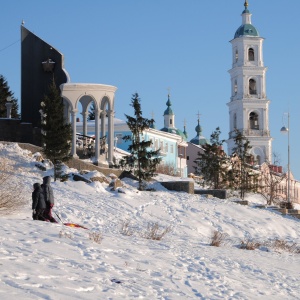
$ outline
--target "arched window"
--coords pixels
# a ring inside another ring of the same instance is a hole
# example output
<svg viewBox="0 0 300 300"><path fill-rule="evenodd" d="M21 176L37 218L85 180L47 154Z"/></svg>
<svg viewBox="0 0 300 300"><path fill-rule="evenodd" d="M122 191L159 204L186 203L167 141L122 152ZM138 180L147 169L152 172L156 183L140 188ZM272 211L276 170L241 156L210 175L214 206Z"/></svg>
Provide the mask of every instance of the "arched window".
<svg viewBox="0 0 300 300"><path fill-rule="evenodd" d="M251 112L249 116L249 121L250 129L253 129L258 130L259 128L258 117L257 113L253 112Z"/></svg>
<svg viewBox="0 0 300 300"><path fill-rule="evenodd" d="M249 93L250 95L257 94L256 87L256 81L254 79L250 79L249 82Z"/></svg>
<svg viewBox="0 0 300 300"><path fill-rule="evenodd" d="M235 62L239 61L238 60L238 50L236 48L235 55Z"/></svg>
<svg viewBox="0 0 300 300"><path fill-rule="evenodd" d="M233 120L233 128L236 129L237 129L237 117L236 113L234 113Z"/></svg>
<svg viewBox="0 0 300 300"><path fill-rule="evenodd" d="M237 93L238 88L237 84L237 80L235 80L234 85L234 95L238 94Z"/></svg>
<svg viewBox="0 0 300 300"><path fill-rule="evenodd" d="M250 61L254 61L254 52L253 48L249 48L248 51L248 60Z"/></svg>

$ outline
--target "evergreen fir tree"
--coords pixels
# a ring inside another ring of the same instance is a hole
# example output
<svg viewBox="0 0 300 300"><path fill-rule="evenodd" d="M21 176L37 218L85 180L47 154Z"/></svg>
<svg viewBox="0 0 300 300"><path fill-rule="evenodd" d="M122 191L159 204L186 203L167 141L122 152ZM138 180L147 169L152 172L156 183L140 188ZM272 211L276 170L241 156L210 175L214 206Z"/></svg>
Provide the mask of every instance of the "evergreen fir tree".
<svg viewBox="0 0 300 300"><path fill-rule="evenodd" d="M143 190L143 180L147 180L154 176L155 176L156 166L160 163L161 159L158 157L159 153L159 149L155 151L150 148L152 141L144 141L142 137L144 131L148 129L153 125L154 121L153 119L147 119L142 117L141 105L139 97L137 93L134 93L131 100L131 105L134 109L134 113L135 117L132 117L125 114L127 120L127 124L132 134L122 137L126 141L130 141L133 143L127 148L132 155L125 157L123 164L130 166L131 170L134 169L134 175L138 176L139 184L138 190Z"/></svg>
<svg viewBox="0 0 300 300"><path fill-rule="evenodd" d="M3 76L4 75L0 75L0 117L2 118L6 118L7 116L7 109L5 105L7 102L7 97L10 96L11 98L12 106L11 117L17 119L21 118L20 117L18 110L19 109L17 99L15 99L13 95L14 95L10 90L10 89L6 80Z"/></svg>
<svg viewBox="0 0 300 300"><path fill-rule="evenodd" d="M64 117L64 108L63 101L60 95L60 93L53 79L49 87L49 93L45 95L43 100L41 103L41 107L42 125L41 123L42 135L43 151L47 157L49 159L53 162L54 166L54 180L59 177L61 166L61 162L66 161L70 158L70 153L72 136L71 125L67 123Z"/></svg>
<svg viewBox="0 0 300 300"><path fill-rule="evenodd" d="M211 135L210 140L210 144L206 144L202 146L205 152L202 153L198 152L198 158L193 162L197 165L193 167L195 168L197 175L202 175L205 183L206 184L215 189L223 188L225 184L226 180L226 173L228 165L228 161L227 157L222 148L224 140L220 140L220 136L221 132L218 126L215 131Z"/></svg>
<svg viewBox="0 0 300 300"><path fill-rule="evenodd" d="M88 120L95 120L95 105L93 101L92 104L91 103L88 115Z"/></svg>
<svg viewBox="0 0 300 300"><path fill-rule="evenodd" d="M240 197L244 200L245 192L256 191L258 187L258 182L257 182L259 174L254 171L253 166L253 157L250 153L251 148L250 142L239 130L235 130L235 136L234 140L236 145L233 149L233 154L230 161L231 163L231 169L228 175L229 177L229 183L231 187L240 191Z"/></svg>

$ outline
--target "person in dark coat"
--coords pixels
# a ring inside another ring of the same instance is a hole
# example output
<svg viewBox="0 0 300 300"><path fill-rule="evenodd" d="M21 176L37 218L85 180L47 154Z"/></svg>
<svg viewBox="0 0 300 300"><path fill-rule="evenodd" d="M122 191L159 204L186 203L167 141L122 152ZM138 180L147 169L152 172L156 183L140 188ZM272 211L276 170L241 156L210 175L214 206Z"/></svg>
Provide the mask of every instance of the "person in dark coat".
<svg viewBox="0 0 300 300"><path fill-rule="evenodd" d="M44 198L44 194L40 184L39 183L35 183L33 186L34 190L32 193L32 206L33 214L32 216L34 220L40 220L44 221L46 220L44 216L44 211L46 207L45 199Z"/></svg>
<svg viewBox="0 0 300 300"><path fill-rule="evenodd" d="M53 190L50 184L51 182L51 178L50 176L47 176L43 177L43 182L42 187L46 204L46 208L44 212L44 217L50 221L50 222L57 223L57 221L53 218L52 213L52 209L54 205L54 197Z"/></svg>

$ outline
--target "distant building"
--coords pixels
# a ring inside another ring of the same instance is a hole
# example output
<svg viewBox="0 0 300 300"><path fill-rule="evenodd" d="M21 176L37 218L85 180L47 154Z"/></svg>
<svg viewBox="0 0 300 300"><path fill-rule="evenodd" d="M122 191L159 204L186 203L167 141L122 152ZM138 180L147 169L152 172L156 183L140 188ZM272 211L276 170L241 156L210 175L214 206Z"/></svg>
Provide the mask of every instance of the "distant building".
<svg viewBox="0 0 300 300"><path fill-rule="evenodd" d="M193 173L198 173L196 169L194 168L198 165L197 164L195 161L199 158L199 153L203 153L204 151L203 147L201 145L197 145L193 143L189 142L188 141L187 154L187 170L188 174Z"/></svg>
<svg viewBox="0 0 300 300"><path fill-rule="evenodd" d="M191 143L195 145L202 146L208 143L209 143L209 139L208 141L202 134L202 127L200 125L200 119L198 116L198 123L196 127L195 128L196 133L197 133L195 137L194 138L190 140L190 144Z"/></svg>
<svg viewBox="0 0 300 300"><path fill-rule="evenodd" d="M186 141L187 133L181 131L175 127L175 115L171 108L170 95L168 95L167 105L168 107L164 114L165 127L160 130L153 128L143 131L143 137L145 141L152 141L152 148L156 150L160 149L160 156L162 159L160 166L164 171L172 175L187 177L187 169L186 150L188 145ZM123 138L124 136L132 134L126 122L119 119L114 119L114 139L115 147L127 151L131 141L124 142ZM87 124L87 133L90 135L94 135L94 125L95 121L89 121ZM76 129L78 133L83 133L83 126L82 122L77 122Z"/></svg>
<svg viewBox="0 0 300 300"><path fill-rule="evenodd" d="M231 155L235 146L234 140L235 130L239 130L250 142L252 147L251 152L255 160L259 165L266 161L271 162L272 144L272 140L269 129L269 105L270 101L267 97L266 92L266 73L267 69L264 65L263 58L263 44L264 38L260 37L258 31L251 23L251 14L248 8L248 1L245 1L245 8L242 14L242 25L236 30L233 41L231 39L232 49L232 67L229 71L231 79L231 95L230 102L227 104L229 108L229 126L230 130L227 142L228 146L228 154Z"/></svg>
<svg viewBox="0 0 300 300"><path fill-rule="evenodd" d="M187 162L188 174L193 173L197 173L195 169L196 165L198 164L194 162L199 158L199 153L203 153L204 149L203 150L203 146L209 142L202 134L202 128L200 125L200 118L198 113L198 123L196 127L195 126L196 135L195 137L191 139L188 143L187 152Z"/></svg>

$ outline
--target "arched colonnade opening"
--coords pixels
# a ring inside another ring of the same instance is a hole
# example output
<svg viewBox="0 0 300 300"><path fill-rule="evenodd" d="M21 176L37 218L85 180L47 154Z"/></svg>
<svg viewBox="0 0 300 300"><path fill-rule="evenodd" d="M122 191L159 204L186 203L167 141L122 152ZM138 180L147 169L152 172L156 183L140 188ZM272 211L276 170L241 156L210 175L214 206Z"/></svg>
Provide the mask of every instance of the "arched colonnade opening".
<svg viewBox="0 0 300 300"><path fill-rule="evenodd" d="M72 140L71 155L74 157L78 157L77 153L76 144L77 137L76 136L76 117L79 112L82 116L83 132L84 137L88 135L87 128L87 121L90 107L93 103L95 116L95 126L94 130L95 136L95 142L94 146L95 154L94 159L97 164L99 163L113 165L114 136L114 103L116 87L108 85L98 84L77 84L65 83L60 86L62 98L64 102L66 119L71 123L72 129ZM103 144L107 145L107 155L103 156ZM79 109L83 110L80 113ZM107 129L107 136L106 133L106 127Z"/></svg>

